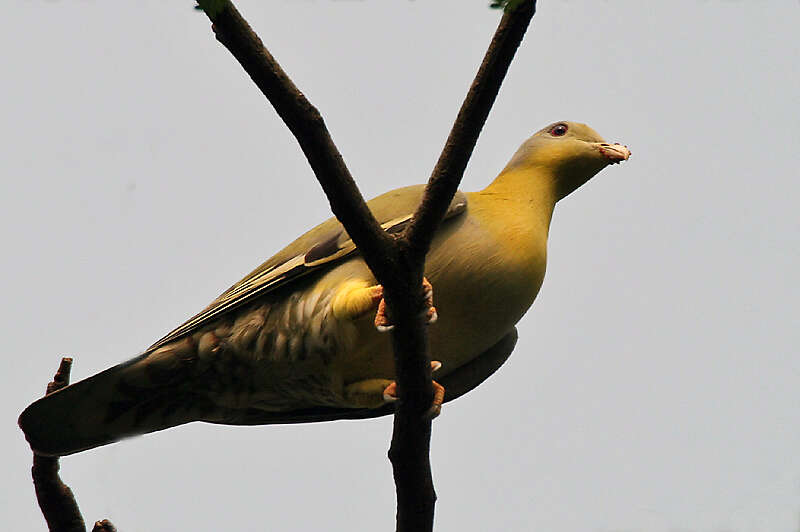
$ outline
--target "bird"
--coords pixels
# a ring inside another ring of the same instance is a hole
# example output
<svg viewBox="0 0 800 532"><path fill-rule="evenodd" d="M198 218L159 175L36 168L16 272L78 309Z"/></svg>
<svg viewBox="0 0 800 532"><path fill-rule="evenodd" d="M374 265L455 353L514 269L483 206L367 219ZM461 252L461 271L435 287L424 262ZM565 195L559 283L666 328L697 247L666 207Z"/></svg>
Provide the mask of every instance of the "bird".
<svg viewBox="0 0 800 532"><path fill-rule="evenodd" d="M131 437L195 421L237 425L282 424L368 418L389 414L394 410L394 365L390 337L380 331L392 328L380 311L383 291L343 227L334 217L308 231L220 295L210 305L152 345L139 356L36 400L21 413L18 423L35 454L64 456ZM432 368L441 387L438 401L450 401L470 391L494 373L508 359L518 339L516 325L533 303L545 278L548 232L556 204L607 166L629 159L631 150L620 144L610 144L586 124L560 120L540 130L522 144L496 178L481 191L456 193L433 239L424 267L426 286L435 288L435 308L430 288L426 295ZM424 185L394 189L367 202L383 229L394 234L407 226L424 193Z"/></svg>

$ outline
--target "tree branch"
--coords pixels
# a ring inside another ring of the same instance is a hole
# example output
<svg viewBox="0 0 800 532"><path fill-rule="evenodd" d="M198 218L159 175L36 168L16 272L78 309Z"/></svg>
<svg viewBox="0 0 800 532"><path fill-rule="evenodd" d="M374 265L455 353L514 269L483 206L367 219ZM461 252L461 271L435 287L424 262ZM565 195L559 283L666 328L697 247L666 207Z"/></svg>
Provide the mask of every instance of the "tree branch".
<svg viewBox="0 0 800 532"><path fill-rule="evenodd" d="M41 456L34 453L33 457L32 476L38 503L50 531L67 532L86 532L85 524L74 495L70 488L60 479L59 472L60 467L58 457ZM67 386L69 382L72 362L72 358L64 357L61 362L52 382L47 385L46 396ZM114 527L108 520L95 523L93 531L114 532Z"/></svg>
<svg viewBox="0 0 800 532"><path fill-rule="evenodd" d="M432 531L435 500L429 457L431 422L423 417L433 399L426 325L419 311L422 305L421 283L425 257L433 236L457 188L469 158L513 56L535 11L535 0L528 0L513 8L507 8L481 67L462 107L427 187L424 197L406 234L396 239L384 233L366 205L330 136L319 113L295 86L229 0L198 0L211 21L216 37L238 60L296 137L331 205L332 211L348 232L378 281L383 285L387 305L395 327L392 333L399 401L396 406L393 436L389 454L393 467L397 493L397 531Z"/></svg>
<svg viewBox="0 0 800 532"><path fill-rule="evenodd" d="M212 28L217 38L235 57L269 101L296 138L330 203L332 211L343 225L373 271L387 278L392 268L387 263L393 239L384 232L368 208L331 137L318 110L311 104L286 74L230 0L201 0L197 3L202 7L213 24Z"/></svg>
<svg viewBox="0 0 800 532"><path fill-rule="evenodd" d="M449 204L457 189L477 140L509 67L535 12L535 0L519 2L515 8L506 10L496 31L474 80L462 105L440 156L429 180L425 195L414 216L414 220L405 233L414 252L424 256L427 252L434 234Z"/></svg>
<svg viewBox="0 0 800 532"><path fill-rule="evenodd" d="M389 455L393 468L398 502L397 531L432 530L435 500L429 457L431 424L420 416L431 403L432 396L430 362L426 329L414 307L408 307L407 301L394 300L395 294L387 288L386 296L390 309L394 303L396 327L394 336L395 372L400 400L395 411L393 435ZM407 251L408 272L411 276L405 294L413 294L412 288L420 285L425 257L433 237L458 187L470 156L509 66L535 11L535 0L528 0L515 9L508 9L502 19L467 95L432 174L422 200L406 232L398 243ZM411 324L399 317L413 318Z"/></svg>

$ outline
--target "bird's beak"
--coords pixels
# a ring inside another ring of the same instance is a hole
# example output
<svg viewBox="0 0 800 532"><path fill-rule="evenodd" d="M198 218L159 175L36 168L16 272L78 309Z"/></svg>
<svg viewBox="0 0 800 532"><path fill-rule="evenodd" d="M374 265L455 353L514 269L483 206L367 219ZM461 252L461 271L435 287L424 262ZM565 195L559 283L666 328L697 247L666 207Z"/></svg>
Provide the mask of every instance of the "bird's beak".
<svg viewBox="0 0 800 532"><path fill-rule="evenodd" d="M609 164L615 164L628 159L631 155L630 150L625 146L617 143L613 144L601 143L598 146L600 153L608 160Z"/></svg>

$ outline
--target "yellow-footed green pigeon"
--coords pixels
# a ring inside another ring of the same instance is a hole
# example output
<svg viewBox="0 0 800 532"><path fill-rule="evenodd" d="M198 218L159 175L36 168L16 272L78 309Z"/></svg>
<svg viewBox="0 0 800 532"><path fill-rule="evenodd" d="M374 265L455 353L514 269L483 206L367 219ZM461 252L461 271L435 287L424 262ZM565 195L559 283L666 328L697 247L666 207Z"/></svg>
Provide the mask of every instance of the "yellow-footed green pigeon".
<svg viewBox="0 0 800 532"><path fill-rule="evenodd" d="M392 412L394 365L390 338L375 328L382 318L373 318L381 300L381 289L339 221L332 218L306 233L227 290L201 312L133 359L35 401L20 416L19 423L34 452L45 455L66 455L142 434L197 420L225 424L275 424L375 417ZM426 259L425 277L434 288L438 320L429 330L430 346L437 379L445 387L445 401L458 397L484 381L508 358L517 340L515 325L535 300L545 274L548 231L555 204L608 165L628 159L630 152L624 145L606 143L593 129L581 123L559 122L542 129L523 144L495 180L481 191L456 194L435 236ZM412 186L388 192L367 203L387 232L402 230L422 198L424 186ZM431 306L428 311L431 322L437 315Z"/></svg>

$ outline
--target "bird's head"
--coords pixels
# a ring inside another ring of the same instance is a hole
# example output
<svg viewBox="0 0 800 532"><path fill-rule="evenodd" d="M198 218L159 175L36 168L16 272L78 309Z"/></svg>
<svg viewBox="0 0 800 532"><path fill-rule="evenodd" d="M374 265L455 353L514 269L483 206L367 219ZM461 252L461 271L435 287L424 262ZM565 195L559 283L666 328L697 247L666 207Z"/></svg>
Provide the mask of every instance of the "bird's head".
<svg viewBox="0 0 800 532"><path fill-rule="evenodd" d="M600 135L587 125L573 122L561 121L552 124L537 132L520 147L504 170L504 172L528 168L547 171L555 180L555 191L557 200L561 199L575 190L608 165L627 160L631 154L627 147L619 144L609 144Z"/></svg>

